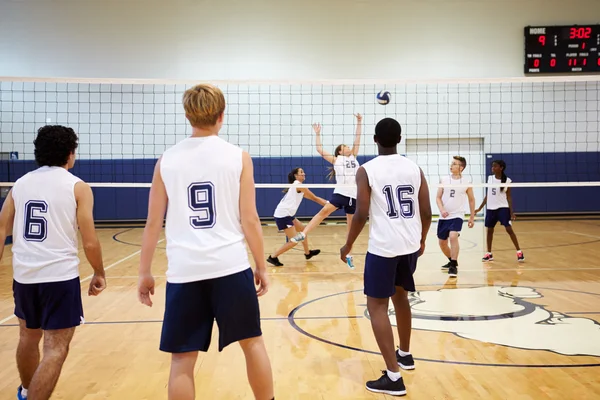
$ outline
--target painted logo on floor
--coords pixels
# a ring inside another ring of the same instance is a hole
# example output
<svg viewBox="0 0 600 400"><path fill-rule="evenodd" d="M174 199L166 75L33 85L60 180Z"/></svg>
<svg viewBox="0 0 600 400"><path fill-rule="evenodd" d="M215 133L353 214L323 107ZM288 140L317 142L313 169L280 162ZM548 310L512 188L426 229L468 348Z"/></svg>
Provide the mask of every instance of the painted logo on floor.
<svg viewBox="0 0 600 400"><path fill-rule="evenodd" d="M567 316L557 312L548 310L543 306L526 301L543 297L535 289L528 287L502 287L487 286L483 287L442 289L431 291L418 291L409 295L412 311L412 329L452 333L467 339L528 350L545 350L568 356L577 355L600 356L600 323L588 318ZM392 305L389 314L392 325L396 326L396 317ZM369 317L365 307L365 317Z"/></svg>

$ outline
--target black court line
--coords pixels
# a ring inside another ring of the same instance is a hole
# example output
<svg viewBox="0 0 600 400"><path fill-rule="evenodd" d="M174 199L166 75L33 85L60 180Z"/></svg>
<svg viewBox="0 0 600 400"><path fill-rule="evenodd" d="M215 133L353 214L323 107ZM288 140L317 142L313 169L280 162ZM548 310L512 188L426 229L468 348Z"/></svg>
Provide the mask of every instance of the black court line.
<svg viewBox="0 0 600 400"><path fill-rule="evenodd" d="M81 325L108 325L131 324L163 323L163 320L126 320L122 321L94 321L86 322ZM319 320L342 319L354 319L365 318L361 315L353 315L351 316L318 316L300 317L296 320ZM289 317L269 317L261 318L261 321L287 321ZM18 324L4 324L0 326L1 327L18 327Z"/></svg>

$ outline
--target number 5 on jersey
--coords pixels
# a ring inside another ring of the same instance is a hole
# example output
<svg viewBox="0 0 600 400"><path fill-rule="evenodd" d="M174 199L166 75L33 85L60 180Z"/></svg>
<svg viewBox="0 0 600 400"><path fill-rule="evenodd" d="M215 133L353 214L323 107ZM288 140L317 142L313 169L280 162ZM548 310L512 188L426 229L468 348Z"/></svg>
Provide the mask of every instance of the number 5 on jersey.
<svg viewBox="0 0 600 400"><path fill-rule="evenodd" d="M398 207L400 210L400 215L404 218L413 218L414 214L414 200L410 196L414 194L414 187L411 185L398 185L394 191L391 185L387 185L382 189L386 198L388 206L387 216L392 219L398 218ZM395 206L398 202L399 207Z"/></svg>
<svg viewBox="0 0 600 400"><path fill-rule="evenodd" d="M214 188L213 182L197 182L191 184L188 188L188 205L190 209L196 213L196 215L190 216L190 224L195 229L208 229L214 227L216 220L216 207Z"/></svg>

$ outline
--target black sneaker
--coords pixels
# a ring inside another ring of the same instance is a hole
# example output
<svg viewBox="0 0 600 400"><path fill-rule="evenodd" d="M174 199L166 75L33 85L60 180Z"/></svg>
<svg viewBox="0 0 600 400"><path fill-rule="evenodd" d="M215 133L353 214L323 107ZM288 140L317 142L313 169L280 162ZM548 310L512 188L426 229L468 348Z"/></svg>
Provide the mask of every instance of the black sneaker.
<svg viewBox="0 0 600 400"><path fill-rule="evenodd" d="M411 354L404 356L400 356L397 350L396 352L396 359L398 364L402 369L407 370L411 370L415 369L415 365L413 357Z"/></svg>
<svg viewBox="0 0 600 400"><path fill-rule="evenodd" d="M386 371L384 369L382 376L378 380L372 381L367 381L366 386L367 390L378 393L382 393L391 395L400 396L406 395L406 388L403 381L403 378L401 377L396 381L392 381L388 376Z"/></svg>
<svg viewBox="0 0 600 400"><path fill-rule="evenodd" d="M311 250L310 249L309 254L305 254L305 257L307 260L321 253L319 249L314 249L316 250Z"/></svg>
<svg viewBox="0 0 600 400"><path fill-rule="evenodd" d="M450 261L448 263L442 266L441 267L442 270L448 270L452 264Z"/></svg>
<svg viewBox="0 0 600 400"><path fill-rule="evenodd" d="M449 270L448 268L448 273L449 277L457 277L457 272L458 274L457 267L455 266L450 266Z"/></svg>
<svg viewBox="0 0 600 400"><path fill-rule="evenodd" d="M283 264L279 261L278 257L273 258L272 256L269 256L267 260L267 262L268 262L273 265L279 267L283 266L285 264Z"/></svg>

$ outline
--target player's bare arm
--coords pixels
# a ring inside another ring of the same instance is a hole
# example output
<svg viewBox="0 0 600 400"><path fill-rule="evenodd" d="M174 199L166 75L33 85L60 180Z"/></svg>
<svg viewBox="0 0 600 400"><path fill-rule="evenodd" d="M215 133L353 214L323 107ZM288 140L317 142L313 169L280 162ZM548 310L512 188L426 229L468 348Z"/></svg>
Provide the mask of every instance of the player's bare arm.
<svg viewBox="0 0 600 400"><path fill-rule="evenodd" d="M445 209L443 205L442 198L444 189L441 187L437 189L436 199L436 203L440 212L440 215L444 218L448 216L449 214Z"/></svg>
<svg viewBox="0 0 600 400"><path fill-rule="evenodd" d="M346 257L350 252L355 241L361 232L365 225L369 215L371 195L371 188L370 188L368 176L364 168L361 166L357 171L356 175L357 193L357 204L355 213L353 217L351 227L347 237L346 243L340 250L340 257L343 262L346 262Z"/></svg>
<svg viewBox="0 0 600 400"><path fill-rule="evenodd" d="M513 210L512 201L511 188L507 186L506 191L507 201L508 203L510 215L512 220L514 220L516 219L516 215L515 215Z"/></svg>
<svg viewBox="0 0 600 400"><path fill-rule="evenodd" d="M12 224L14 219L15 211L14 201L12 197L12 189L8 194L6 198L1 211L0 212L0 260L1 260L7 236L12 233Z"/></svg>
<svg viewBox="0 0 600 400"><path fill-rule="evenodd" d="M470 212L470 216L468 224L469 228L472 228L474 225L474 218L476 213L475 208L475 199L474 195L473 190L470 186L466 191L468 198Z"/></svg>
<svg viewBox="0 0 600 400"><path fill-rule="evenodd" d="M88 291L88 295L95 296L101 293L106 287L105 273L103 263L101 246L96 233L93 214L94 200L92 189L87 183L80 181L75 184L74 190L74 194L77 205L77 221L82 238L83 248L87 259L94 271L94 274L90 283Z"/></svg>
<svg viewBox="0 0 600 400"><path fill-rule="evenodd" d="M352 149L352 153L355 157L358 155L360 147L362 130L362 115L358 112L355 116L357 121L355 122L357 123L356 128L355 138Z"/></svg>
<svg viewBox="0 0 600 400"><path fill-rule="evenodd" d="M420 169L421 179L421 183L418 195L419 208L420 212L420 217L422 225L422 230L421 245L420 254L422 255L424 251L425 247L425 241L431 224L432 212L430 201L428 185L422 169Z"/></svg>
<svg viewBox="0 0 600 400"><path fill-rule="evenodd" d="M314 193L307 188L299 188L298 191L304 193L304 197L309 200L313 201L323 206L327 204L327 201L324 199L315 195Z"/></svg>
<svg viewBox="0 0 600 400"><path fill-rule="evenodd" d="M480 212L486 204L487 202L487 193L483 200L480 206L475 210L475 214Z"/></svg>
<svg viewBox="0 0 600 400"><path fill-rule="evenodd" d="M147 220L143 233L141 254L139 271L138 292L138 297L141 303L152 307L152 302L150 295L154 295L154 290L155 282L151 270L152 259L158 242L166 211L168 202L168 198L162 177L160 171L161 159L160 157L155 166L152 183L149 196L149 202Z"/></svg>
<svg viewBox="0 0 600 400"><path fill-rule="evenodd" d="M253 163L249 154L244 151L242 156L243 166L240 181L240 213L242 229L251 252L255 263L255 283L258 285L257 294L261 296L267 293L269 284L264 256L264 248L262 228L256 207L256 198L253 167Z"/></svg>

